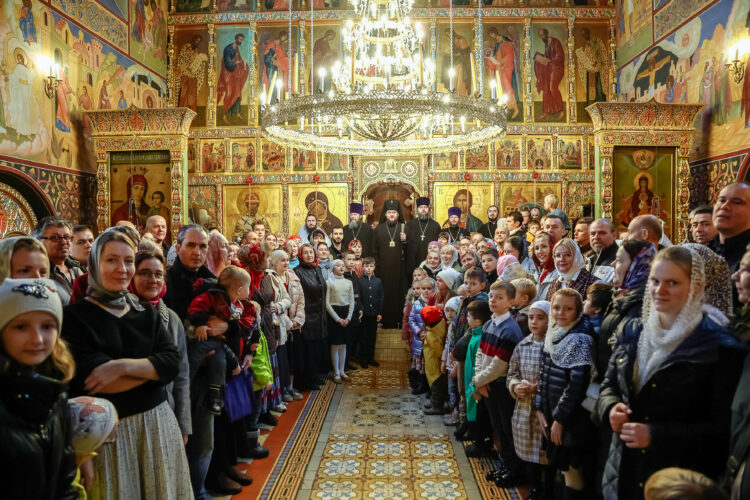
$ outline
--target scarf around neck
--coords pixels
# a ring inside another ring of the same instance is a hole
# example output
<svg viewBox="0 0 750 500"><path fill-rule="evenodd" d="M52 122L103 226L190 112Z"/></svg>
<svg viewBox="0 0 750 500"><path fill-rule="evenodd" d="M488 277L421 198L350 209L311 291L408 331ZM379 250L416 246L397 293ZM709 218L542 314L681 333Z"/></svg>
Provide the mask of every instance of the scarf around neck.
<svg viewBox="0 0 750 500"><path fill-rule="evenodd" d="M142 297L138 294L133 283L132 280L127 289L133 294L137 296L141 304L148 305L152 307L156 307L161 299L166 295L167 288L166 287L166 283L164 284L162 289L157 296L151 299L147 299Z"/></svg>
<svg viewBox="0 0 750 500"><path fill-rule="evenodd" d="M544 342L544 349L550 356L552 360L557 366L567 369L585 365L594 366L592 346L593 346L593 339L584 333L575 333L569 334L570 330L580 321L580 315L572 324L564 327L556 325L553 319L547 332Z"/></svg>

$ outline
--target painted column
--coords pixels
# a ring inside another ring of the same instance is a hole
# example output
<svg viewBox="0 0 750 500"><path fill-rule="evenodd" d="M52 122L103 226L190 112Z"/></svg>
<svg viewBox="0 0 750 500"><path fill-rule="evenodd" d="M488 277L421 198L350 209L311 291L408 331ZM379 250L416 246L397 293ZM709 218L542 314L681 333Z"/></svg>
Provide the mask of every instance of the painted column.
<svg viewBox="0 0 750 500"><path fill-rule="evenodd" d="M568 106L569 123L577 123L577 102L575 89L576 85L576 77L574 53L575 49L574 30L574 17L568 17L568 45L567 49L568 55L568 85L569 89Z"/></svg>
<svg viewBox="0 0 750 500"><path fill-rule="evenodd" d="M216 95L217 77L215 64L217 51L215 41L215 24L209 23L207 26L209 36L208 45L209 58L208 71L208 79L209 89L206 123L207 127L216 127Z"/></svg>

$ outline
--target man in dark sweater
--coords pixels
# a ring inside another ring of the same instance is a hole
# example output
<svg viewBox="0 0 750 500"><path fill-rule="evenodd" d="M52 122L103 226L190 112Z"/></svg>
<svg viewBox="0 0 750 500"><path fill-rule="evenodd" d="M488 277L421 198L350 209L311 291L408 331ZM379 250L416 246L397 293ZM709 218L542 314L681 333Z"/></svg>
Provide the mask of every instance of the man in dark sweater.
<svg viewBox="0 0 750 500"><path fill-rule="evenodd" d="M363 262L364 275L359 278L360 292L360 296L363 310L362 325L362 338L360 342L360 356L363 368L368 364L375 366L380 366L375 360L374 354L376 335L378 324L382 320L382 315L384 299L384 291L381 280L374 275L375 267L375 260L371 257L364 257Z"/></svg>
<svg viewBox="0 0 750 500"><path fill-rule="evenodd" d="M713 210L713 223L718 233L709 246L714 251L726 259L731 275L739 269L740 262L750 241L750 185L740 182L727 185L719 194ZM741 305L738 299L735 282L732 282L734 310L738 310Z"/></svg>

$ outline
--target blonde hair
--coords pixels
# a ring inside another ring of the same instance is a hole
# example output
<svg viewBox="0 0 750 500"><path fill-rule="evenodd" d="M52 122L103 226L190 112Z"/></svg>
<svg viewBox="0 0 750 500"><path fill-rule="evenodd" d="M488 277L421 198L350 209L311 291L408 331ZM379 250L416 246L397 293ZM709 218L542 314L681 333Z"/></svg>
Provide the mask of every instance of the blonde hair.
<svg viewBox="0 0 750 500"><path fill-rule="evenodd" d="M75 362L73 356L66 343L61 336L61 325L58 325L58 329L57 334L53 348L49 356L36 367L36 371L43 375L60 380L65 383L69 382L75 374ZM3 345L0 343L0 351L2 351L4 356L9 357Z"/></svg>
<svg viewBox="0 0 750 500"><path fill-rule="evenodd" d="M644 495L646 500L720 500L729 498L712 480L699 472L675 467L660 470L653 474L645 484Z"/></svg>
<svg viewBox="0 0 750 500"><path fill-rule="evenodd" d="M230 265L225 268L219 275L218 280L219 285L227 289L236 285L241 287L245 283L251 284L251 277L246 270L238 266Z"/></svg>
<svg viewBox="0 0 750 500"><path fill-rule="evenodd" d="M544 199L544 202L550 204L553 208L557 208L559 203L559 199L556 194L550 194L546 195Z"/></svg>
<svg viewBox="0 0 750 500"><path fill-rule="evenodd" d="M0 284L7 278L11 277L11 262L13 254L20 249L28 249L29 252L41 252L47 259L47 253L46 249L40 241L30 236L16 236L3 239L0 243Z"/></svg>
<svg viewBox="0 0 750 500"><path fill-rule="evenodd" d="M581 316L583 309L583 300L581 294L577 290L570 288L564 288L555 292L550 302L553 307L555 300L559 297L567 297L575 299L576 308L576 312L577 316Z"/></svg>
<svg viewBox="0 0 750 500"><path fill-rule="evenodd" d="M436 284L435 280L429 277L425 277L427 278L423 278L420 282L421 285L429 284L432 288L434 290L436 286Z"/></svg>
<svg viewBox="0 0 750 500"><path fill-rule="evenodd" d="M524 294L531 300L536 297L537 291L536 285L533 280L526 278L519 278L511 281L511 283L515 286L518 293Z"/></svg>

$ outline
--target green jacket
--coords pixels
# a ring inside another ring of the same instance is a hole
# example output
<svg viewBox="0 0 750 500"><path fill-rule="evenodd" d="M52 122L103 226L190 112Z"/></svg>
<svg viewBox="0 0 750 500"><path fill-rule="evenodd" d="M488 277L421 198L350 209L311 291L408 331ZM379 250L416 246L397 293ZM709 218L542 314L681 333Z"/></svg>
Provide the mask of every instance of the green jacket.
<svg viewBox="0 0 750 500"><path fill-rule="evenodd" d="M251 367L253 374L253 387L255 391L265 388L267 384L273 380L273 375L269 352L265 336L261 329L258 346L256 353L252 360Z"/></svg>
<svg viewBox="0 0 750 500"><path fill-rule="evenodd" d="M469 341L465 364L464 365L464 377L465 395L467 411L467 420L471 422L476 422L477 401L473 398L473 394L476 390L472 382L475 370L475 360L477 351L479 347L483 330L483 326L478 326L471 330L471 337Z"/></svg>

